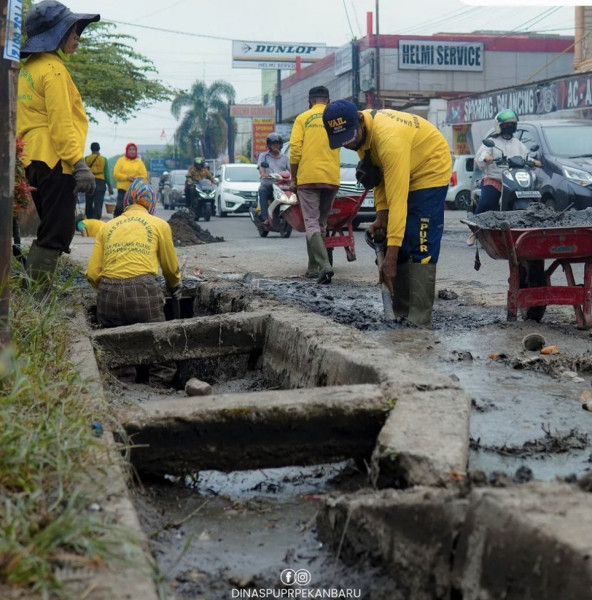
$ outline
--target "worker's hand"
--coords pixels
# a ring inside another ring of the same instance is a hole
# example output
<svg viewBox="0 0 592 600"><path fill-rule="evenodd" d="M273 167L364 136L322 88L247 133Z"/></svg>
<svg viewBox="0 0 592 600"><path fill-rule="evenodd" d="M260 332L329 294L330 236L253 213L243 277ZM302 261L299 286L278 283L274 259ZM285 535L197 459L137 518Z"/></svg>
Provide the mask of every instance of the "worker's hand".
<svg viewBox="0 0 592 600"><path fill-rule="evenodd" d="M129 176L127 179L128 181L133 182L136 177L134 176Z"/></svg>
<svg viewBox="0 0 592 600"><path fill-rule="evenodd" d="M170 292L171 297L176 300L180 300L182 297L182 291L181 284L173 289L169 290Z"/></svg>
<svg viewBox="0 0 592 600"><path fill-rule="evenodd" d="M294 180L292 180L290 184L290 190L294 193L298 192L297 191L297 182Z"/></svg>
<svg viewBox="0 0 592 600"><path fill-rule="evenodd" d="M379 283L384 283L393 297L394 295L394 280L397 274L397 262L399 250L399 247L395 246L388 246L386 253L379 270Z"/></svg>
<svg viewBox="0 0 592 600"><path fill-rule="evenodd" d="M95 178L85 161L81 158L74 166L73 175L75 182L74 194L87 192L92 194L95 190L96 184Z"/></svg>
<svg viewBox="0 0 592 600"><path fill-rule="evenodd" d="M109 195L111 195L112 197L113 193L113 189L110 185L108 189Z"/></svg>
<svg viewBox="0 0 592 600"><path fill-rule="evenodd" d="M368 226L368 230L370 235L373 240L378 242L383 240L386 235L387 228L388 224L388 210L377 211L375 221Z"/></svg>

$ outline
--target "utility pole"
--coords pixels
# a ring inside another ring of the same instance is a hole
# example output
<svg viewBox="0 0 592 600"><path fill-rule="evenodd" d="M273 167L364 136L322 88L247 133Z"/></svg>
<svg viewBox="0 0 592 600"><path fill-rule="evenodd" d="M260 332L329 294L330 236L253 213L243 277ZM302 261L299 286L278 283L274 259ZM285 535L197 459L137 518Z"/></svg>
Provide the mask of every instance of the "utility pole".
<svg viewBox="0 0 592 600"><path fill-rule="evenodd" d="M0 13L2 17L0 24L0 348L7 346L11 340L9 319L10 299L10 273L12 244L13 202L16 150L16 102L18 70L20 55L20 39L22 15L22 0L0 0Z"/></svg>
<svg viewBox="0 0 592 600"><path fill-rule="evenodd" d="M233 100L229 100L228 104L227 127L228 151L228 163L234 163L235 159L234 152L235 154L235 141L233 119L231 113L231 108L233 104Z"/></svg>
<svg viewBox="0 0 592 600"><path fill-rule="evenodd" d="M375 0L376 35L375 40L375 104L374 108L382 108L382 103L380 97L381 84L380 77L380 54L379 31L379 0Z"/></svg>

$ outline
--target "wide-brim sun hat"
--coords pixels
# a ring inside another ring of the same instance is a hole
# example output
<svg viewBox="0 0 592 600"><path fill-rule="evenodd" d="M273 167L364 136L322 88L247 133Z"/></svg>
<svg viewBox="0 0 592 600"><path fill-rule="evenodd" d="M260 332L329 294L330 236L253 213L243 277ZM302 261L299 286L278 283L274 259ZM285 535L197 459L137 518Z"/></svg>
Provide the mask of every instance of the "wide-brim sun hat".
<svg viewBox="0 0 592 600"><path fill-rule="evenodd" d="M70 9L56 0L44 0L32 6L27 15L25 23L25 30L28 38L21 48L20 55L24 57L34 53L55 51L66 34L74 25L78 24L77 30L79 34L91 23L100 21L100 14L73 13Z"/></svg>
<svg viewBox="0 0 592 600"><path fill-rule="evenodd" d="M356 105L349 101L345 100L337 100L328 104L323 113L323 122L328 135L330 148L335 149L344 145L353 139L360 123L358 112Z"/></svg>

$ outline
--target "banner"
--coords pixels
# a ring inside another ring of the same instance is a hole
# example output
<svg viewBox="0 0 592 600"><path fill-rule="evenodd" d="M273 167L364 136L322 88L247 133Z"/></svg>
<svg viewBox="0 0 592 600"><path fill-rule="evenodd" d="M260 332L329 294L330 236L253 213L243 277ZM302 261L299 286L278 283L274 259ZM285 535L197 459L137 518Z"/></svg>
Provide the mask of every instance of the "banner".
<svg viewBox="0 0 592 600"><path fill-rule="evenodd" d="M255 163L260 153L267 150L266 140L270 133L274 132L275 121L271 119L253 119L252 124L252 159Z"/></svg>
<svg viewBox="0 0 592 600"><path fill-rule="evenodd" d="M529 85L512 88L507 88L483 94L478 94L461 99L448 101L446 121L449 124L471 123L476 121L493 119L498 112L507 109L513 110L521 117L531 115L542 115L564 110L592 108L592 73L582 73Z"/></svg>

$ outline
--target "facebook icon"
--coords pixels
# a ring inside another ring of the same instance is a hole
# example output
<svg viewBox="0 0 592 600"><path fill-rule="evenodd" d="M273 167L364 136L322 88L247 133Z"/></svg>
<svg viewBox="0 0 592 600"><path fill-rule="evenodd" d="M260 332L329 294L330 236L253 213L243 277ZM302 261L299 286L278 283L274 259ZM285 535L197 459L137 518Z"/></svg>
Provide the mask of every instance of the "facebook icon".
<svg viewBox="0 0 592 600"><path fill-rule="evenodd" d="M294 585L295 581L295 571L292 569L285 569L281 572L280 576L280 580L283 584L287 586L291 586Z"/></svg>

